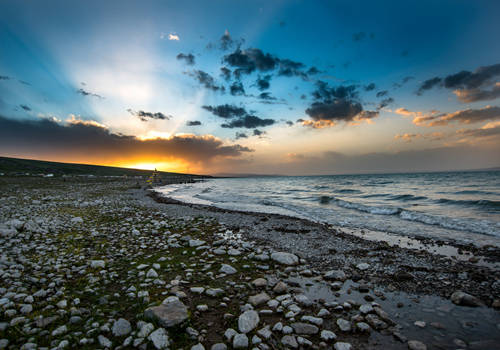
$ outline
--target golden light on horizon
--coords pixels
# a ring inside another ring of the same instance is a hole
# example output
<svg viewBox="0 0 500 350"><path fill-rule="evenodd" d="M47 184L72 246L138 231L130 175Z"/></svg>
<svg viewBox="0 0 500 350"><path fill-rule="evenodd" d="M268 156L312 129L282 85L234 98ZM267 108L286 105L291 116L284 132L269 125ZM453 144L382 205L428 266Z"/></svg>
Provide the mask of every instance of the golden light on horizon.
<svg viewBox="0 0 500 350"><path fill-rule="evenodd" d="M159 171L171 172L186 173L192 171L199 171L198 167L193 167L192 164L180 160L166 161L162 161L146 160L144 161L135 161L124 163L114 164L114 166L136 169L145 170L149 170L154 171L155 169Z"/></svg>

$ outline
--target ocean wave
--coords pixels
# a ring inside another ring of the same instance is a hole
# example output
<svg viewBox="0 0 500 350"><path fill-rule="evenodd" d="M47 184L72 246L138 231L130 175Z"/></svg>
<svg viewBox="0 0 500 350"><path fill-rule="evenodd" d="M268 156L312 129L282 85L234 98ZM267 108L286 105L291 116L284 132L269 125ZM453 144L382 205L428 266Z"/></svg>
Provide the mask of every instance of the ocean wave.
<svg viewBox="0 0 500 350"><path fill-rule="evenodd" d="M416 196L409 194L404 194L402 195L395 195L390 198L390 199L395 200L405 201L418 200L424 200L428 198L424 196Z"/></svg>
<svg viewBox="0 0 500 350"><path fill-rule="evenodd" d="M469 219L467 220L461 220L459 219L432 215L424 213L406 210L403 210L399 216L405 220L418 222L430 225L434 225L449 229L461 231L466 231L488 235L493 236L500 237L499 225L495 228L493 223Z"/></svg>
<svg viewBox="0 0 500 350"><path fill-rule="evenodd" d="M354 194L361 193L361 191L360 190L352 189L341 189L334 191L337 193L349 193Z"/></svg>
<svg viewBox="0 0 500 350"><path fill-rule="evenodd" d="M484 208L488 208L498 210L500 210L500 201L488 200L484 199L480 200L458 200L443 198L440 199L436 201L439 204L448 204L466 206L476 206Z"/></svg>
<svg viewBox="0 0 500 350"><path fill-rule="evenodd" d="M476 195L474 194L485 195L498 195L498 193L496 192L487 191L477 190L460 190L462 191L452 192L454 194L469 194ZM445 192L440 192L443 193L447 193Z"/></svg>
<svg viewBox="0 0 500 350"><path fill-rule="evenodd" d="M358 203L351 202L339 199L335 199L335 204L339 206L344 208L357 210L363 212L379 215L394 215L400 213L402 209L396 207L374 206L370 206Z"/></svg>

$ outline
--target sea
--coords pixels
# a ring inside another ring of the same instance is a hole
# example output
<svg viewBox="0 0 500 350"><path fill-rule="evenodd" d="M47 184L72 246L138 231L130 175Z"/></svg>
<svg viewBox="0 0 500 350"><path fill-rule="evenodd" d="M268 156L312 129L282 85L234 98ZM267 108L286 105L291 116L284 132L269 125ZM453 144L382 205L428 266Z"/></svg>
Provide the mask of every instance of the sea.
<svg viewBox="0 0 500 350"><path fill-rule="evenodd" d="M214 206L220 208L243 211L280 214L328 224L347 229L383 232L398 236L415 236L458 241L480 245L490 244L500 247L500 171L472 171L468 172L450 172L313 176L288 176L215 178L189 184L175 184L155 189L168 197L184 202Z"/></svg>

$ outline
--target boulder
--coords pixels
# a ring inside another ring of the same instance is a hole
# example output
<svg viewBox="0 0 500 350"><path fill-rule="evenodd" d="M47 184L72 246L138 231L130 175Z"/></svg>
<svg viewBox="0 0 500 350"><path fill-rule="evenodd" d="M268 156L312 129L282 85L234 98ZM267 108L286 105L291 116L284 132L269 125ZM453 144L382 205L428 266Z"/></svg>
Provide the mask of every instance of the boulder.
<svg viewBox="0 0 500 350"><path fill-rule="evenodd" d="M177 300L172 300L171 302L157 306L146 309L144 313L145 317L149 319L154 319L158 321L161 326L168 328L178 325L182 323L188 319L188 309L181 301Z"/></svg>

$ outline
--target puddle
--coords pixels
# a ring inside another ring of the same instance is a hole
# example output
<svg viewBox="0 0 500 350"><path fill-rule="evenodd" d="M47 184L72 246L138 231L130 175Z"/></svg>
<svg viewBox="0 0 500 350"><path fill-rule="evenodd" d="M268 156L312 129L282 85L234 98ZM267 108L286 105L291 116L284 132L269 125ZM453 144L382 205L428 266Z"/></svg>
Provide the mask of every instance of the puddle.
<svg viewBox="0 0 500 350"><path fill-rule="evenodd" d="M479 256L475 256L470 252L462 250L450 245L442 245L422 243L421 241L405 236L396 235L384 232L365 230L345 230L344 228L344 232L370 241L381 241L386 242L390 245L413 250L423 250L435 255L439 255L462 261L469 261L470 258L475 257L479 259L475 264L479 266L489 267L493 269L500 269L500 263L492 263L485 260L484 257Z"/></svg>
<svg viewBox="0 0 500 350"><path fill-rule="evenodd" d="M458 306L446 299L436 296L418 296L402 292L389 292L383 291L385 301L371 293L370 294L375 300L390 316L392 320L403 328L399 332L409 339L419 340L427 344L429 349L457 349L461 347L454 343L454 339L459 339L470 345L475 349L500 349L500 313L487 307L479 307L475 308ZM350 299L362 304L367 303L362 297L367 293L360 293L352 288L350 295L347 291L358 284L350 280L345 282L341 290L333 291L326 282L317 282L304 277L292 277L287 280L299 283L305 295L312 300L323 299L327 302L343 303ZM372 332L370 338L379 343L392 336L383 336L378 332ZM414 321L423 321L427 324L423 329L414 325ZM439 323L445 329L438 329L430 323ZM334 319L342 314L337 314L332 313ZM403 307L397 307L398 303L402 303ZM341 294L337 298L336 293ZM349 315L355 315L354 311Z"/></svg>

